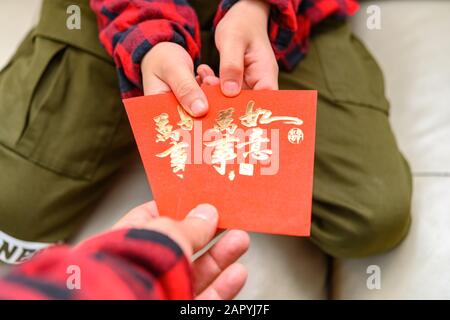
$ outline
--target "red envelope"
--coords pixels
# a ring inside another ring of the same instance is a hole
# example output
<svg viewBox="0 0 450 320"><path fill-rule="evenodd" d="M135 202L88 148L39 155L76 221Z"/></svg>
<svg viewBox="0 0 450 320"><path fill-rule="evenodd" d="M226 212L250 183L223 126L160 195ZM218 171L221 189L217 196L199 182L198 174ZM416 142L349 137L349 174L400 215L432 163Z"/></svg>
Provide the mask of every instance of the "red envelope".
<svg viewBox="0 0 450 320"><path fill-rule="evenodd" d="M245 90L238 97L230 98L223 96L218 87L203 87L211 107L208 115L200 119L192 119L183 112L172 94L149 96L124 100L127 111L150 184L161 214L180 219L199 203L211 203L218 208L220 216L219 227L241 229L258 232L303 236L309 236L310 232L317 92L292 90L280 91L257 91Z"/></svg>

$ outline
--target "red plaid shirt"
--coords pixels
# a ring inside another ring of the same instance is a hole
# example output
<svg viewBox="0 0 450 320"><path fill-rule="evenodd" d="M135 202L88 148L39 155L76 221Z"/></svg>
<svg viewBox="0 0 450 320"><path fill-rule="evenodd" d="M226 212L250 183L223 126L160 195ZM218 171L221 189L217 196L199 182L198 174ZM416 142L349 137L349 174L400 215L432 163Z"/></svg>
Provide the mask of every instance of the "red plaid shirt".
<svg viewBox="0 0 450 320"><path fill-rule="evenodd" d="M189 299L193 297L192 291L190 265L187 259L177 244L166 236L153 231L137 229L124 229L107 233L88 240L73 248L65 246L54 246L34 256L30 261L12 269L10 273L0 278L0 299L180 299ZM67 283L76 284L74 279L79 275L80 289L72 287Z"/></svg>
<svg viewBox="0 0 450 320"><path fill-rule="evenodd" d="M196 64L200 62L200 30L196 13L186 0L90 0L92 8L97 15L100 32L100 40L117 65L121 90L123 98L142 95L142 88L140 70L140 64L145 54L159 42L168 41L180 44L188 51ZM271 4L271 12L269 24L269 34L276 57L281 67L291 71L307 52L308 46L308 40L312 27L330 16L342 18L355 13L358 8L357 0L264 0ZM221 0L214 22L215 26L226 13L238 0Z"/></svg>

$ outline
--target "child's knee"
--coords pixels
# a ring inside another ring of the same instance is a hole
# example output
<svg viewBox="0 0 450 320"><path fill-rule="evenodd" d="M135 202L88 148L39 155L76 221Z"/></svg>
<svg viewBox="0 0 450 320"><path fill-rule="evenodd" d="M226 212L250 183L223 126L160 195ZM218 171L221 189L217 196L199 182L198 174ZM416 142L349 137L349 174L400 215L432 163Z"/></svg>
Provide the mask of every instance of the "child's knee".
<svg viewBox="0 0 450 320"><path fill-rule="evenodd" d="M396 246L401 242L408 232L411 219L410 212L410 204L411 194L408 188L401 190L386 190L384 195L380 194L375 197L372 197L373 201L359 206L335 206L326 208L327 213L322 212L321 217L313 222L312 236L312 240L327 253L335 257L350 258L356 258L381 253L390 250ZM333 217L324 221L323 216Z"/></svg>

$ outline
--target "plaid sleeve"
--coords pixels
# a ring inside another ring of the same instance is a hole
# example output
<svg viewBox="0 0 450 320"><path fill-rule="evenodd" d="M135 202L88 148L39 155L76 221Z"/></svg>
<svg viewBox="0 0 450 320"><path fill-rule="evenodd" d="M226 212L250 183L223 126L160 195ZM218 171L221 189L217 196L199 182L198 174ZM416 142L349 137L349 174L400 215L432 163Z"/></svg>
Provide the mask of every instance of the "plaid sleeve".
<svg viewBox="0 0 450 320"><path fill-rule="evenodd" d="M193 58L194 62L198 62L200 51L200 35L198 19L195 12L186 0L90 0L92 10L96 13L99 27L99 34L100 40L106 50L113 58L117 67L121 91L123 98L142 95L140 64L145 54L154 46L160 42L167 41L177 43L184 47Z"/></svg>
<svg viewBox="0 0 450 320"><path fill-rule="evenodd" d="M292 70L305 55L308 49L308 43L310 32L313 26L331 16L340 17L345 17L354 14L358 9L358 4L356 0L266 0L271 6L271 11L269 23L269 35L275 55L281 67L287 70ZM217 25L221 19L226 13L238 0L222 0L214 20L214 25Z"/></svg>
<svg viewBox="0 0 450 320"><path fill-rule="evenodd" d="M189 262L177 244L161 233L140 229L124 229L111 232L92 238L73 248L65 246L54 246L39 253L29 261L15 268L9 273L0 278L0 299L158 299L192 299L191 275Z"/></svg>

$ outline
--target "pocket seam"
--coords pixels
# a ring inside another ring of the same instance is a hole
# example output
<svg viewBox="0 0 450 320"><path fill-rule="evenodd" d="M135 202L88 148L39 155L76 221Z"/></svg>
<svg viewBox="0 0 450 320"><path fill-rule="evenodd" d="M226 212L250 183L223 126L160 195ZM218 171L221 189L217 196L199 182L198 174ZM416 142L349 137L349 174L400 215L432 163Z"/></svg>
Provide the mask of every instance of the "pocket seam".
<svg viewBox="0 0 450 320"><path fill-rule="evenodd" d="M43 95L41 103L46 104L40 108L35 119L27 126L24 134L16 145L16 152L33 163L54 173L74 179L78 180L87 181L91 180L95 174L107 149L107 145L111 144L120 121L123 111L116 111L117 114L111 116L111 120L103 125L96 128L95 137L92 138L95 143L89 149L96 152L82 159L77 166L67 165L71 161L69 154L58 157L50 157L42 154L41 149L46 149L45 144L45 135L49 132L42 128L47 128L52 120L52 115L61 112L70 112L68 111L55 111L51 108L58 105L58 98L53 95L54 88L64 80L58 80L63 76L64 66L61 70L57 70L52 81L47 94ZM67 48L71 49L73 48L67 44L65 53L68 54ZM82 52L82 54L87 54L91 56L89 53ZM93 56L94 60L100 58ZM66 59L72 58L67 55ZM65 63L62 59L61 64ZM74 49L78 52L78 48Z"/></svg>

